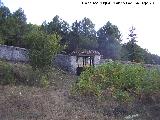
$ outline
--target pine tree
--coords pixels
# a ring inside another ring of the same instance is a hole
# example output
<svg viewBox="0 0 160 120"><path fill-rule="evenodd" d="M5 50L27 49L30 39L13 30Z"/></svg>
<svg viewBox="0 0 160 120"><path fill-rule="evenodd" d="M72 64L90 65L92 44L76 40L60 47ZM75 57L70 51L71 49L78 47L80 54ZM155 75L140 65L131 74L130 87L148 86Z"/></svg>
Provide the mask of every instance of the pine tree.
<svg viewBox="0 0 160 120"><path fill-rule="evenodd" d="M129 41L125 46L125 47L128 52L127 55L128 53L127 57L128 55L128 60L134 62L143 62L144 61L143 58L143 53L140 48L141 47L137 45L137 39L136 41L137 35L136 33L135 35L135 32L136 28L132 26L130 30L129 29L130 34L129 32L129 37L126 39L129 39Z"/></svg>

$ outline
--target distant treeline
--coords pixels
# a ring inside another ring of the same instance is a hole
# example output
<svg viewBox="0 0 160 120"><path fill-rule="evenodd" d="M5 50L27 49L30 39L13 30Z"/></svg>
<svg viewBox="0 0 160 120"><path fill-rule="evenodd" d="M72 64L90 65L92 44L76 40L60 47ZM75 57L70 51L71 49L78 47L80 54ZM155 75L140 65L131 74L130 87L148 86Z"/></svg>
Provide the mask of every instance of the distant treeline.
<svg viewBox="0 0 160 120"><path fill-rule="evenodd" d="M71 26L64 20L63 20L57 15L49 22L44 21L41 25L34 25L30 23L28 25L27 20L27 19L22 8L20 8L14 12L12 14L9 9L9 8L5 6L1 6L0 9L0 44L10 45L14 46L23 47L29 49L31 48L31 39L28 38L29 34L35 35L39 35L38 34L34 34L35 32L40 31L39 34L40 35L45 36L54 34L54 37L56 37L55 34L59 37L61 38L59 44L62 46L66 46L62 53L68 54L72 52L73 51L80 49L90 49L99 51L103 57L103 58L107 58L115 60L123 60L128 61L141 62L149 64L160 64L160 57L157 55L152 54L145 49L144 49L137 45L137 41L136 40L137 34L134 33L135 27L131 27L129 30L128 41L127 43L123 44L122 43L121 33L116 25L114 25L110 22L109 21L97 31L95 29L95 25L90 19L85 17L81 21L77 21L77 19Z"/></svg>

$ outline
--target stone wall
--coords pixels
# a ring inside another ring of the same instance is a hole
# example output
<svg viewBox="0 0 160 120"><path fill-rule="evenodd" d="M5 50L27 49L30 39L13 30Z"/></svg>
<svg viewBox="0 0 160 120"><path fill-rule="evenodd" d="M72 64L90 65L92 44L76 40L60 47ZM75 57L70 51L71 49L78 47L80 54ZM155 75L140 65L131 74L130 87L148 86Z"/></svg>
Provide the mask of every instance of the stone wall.
<svg viewBox="0 0 160 120"><path fill-rule="evenodd" d="M28 51L27 49L23 48L16 47L12 46L0 45L0 59L5 60L16 62L29 62ZM68 55L59 54L54 58L53 62L54 64L62 69L70 72L74 74L76 74L76 70L79 64L80 67L82 63L82 59L80 58L77 64L76 60L76 56L72 56ZM94 60L95 67L96 66L113 60L110 59L101 59L101 56L99 55L95 55ZM148 68L154 67L156 66L156 67L160 68L160 65L155 65L146 64L145 66ZM134 64L134 63L127 61L121 61L122 63L127 64ZM89 59L88 62L89 64Z"/></svg>
<svg viewBox="0 0 160 120"><path fill-rule="evenodd" d="M62 69L70 72L76 74L77 63L76 62L76 57L74 56L65 55L61 54L59 54L54 58L53 63L54 64L60 68Z"/></svg>
<svg viewBox="0 0 160 120"><path fill-rule="evenodd" d="M96 65L100 64L101 56L99 55L95 55L94 60L94 64Z"/></svg>
<svg viewBox="0 0 160 120"><path fill-rule="evenodd" d="M76 74L76 70L79 65L81 68L82 64L82 58L79 58L78 63L76 60L76 56L72 56L60 54L58 54L55 58L53 62L55 63L53 64L55 64L62 69L70 72L74 74ZM101 56L97 55L94 57L94 64L97 65L100 63L100 57ZM89 62L88 63L89 65Z"/></svg>
<svg viewBox="0 0 160 120"><path fill-rule="evenodd" d="M0 45L0 59L16 62L29 62L28 51L28 50L24 48L14 47L15 46ZM81 64L82 64L82 59L80 58L78 62L77 64L76 60L76 56L72 56L68 55L59 54L53 59L53 63L57 66L64 70L68 71L74 74L76 74L76 70L78 66L78 63ZM94 58L94 63L95 65L99 64L100 60L100 56L98 55L97 54Z"/></svg>
<svg viewBox="0 0 160 120"><path fill-rule="evenodd" d="M0 59L11 61L22 62L28 62L29 60L28 54L28 50L24 48L17 47L4 45L0 45Z"/></svg>

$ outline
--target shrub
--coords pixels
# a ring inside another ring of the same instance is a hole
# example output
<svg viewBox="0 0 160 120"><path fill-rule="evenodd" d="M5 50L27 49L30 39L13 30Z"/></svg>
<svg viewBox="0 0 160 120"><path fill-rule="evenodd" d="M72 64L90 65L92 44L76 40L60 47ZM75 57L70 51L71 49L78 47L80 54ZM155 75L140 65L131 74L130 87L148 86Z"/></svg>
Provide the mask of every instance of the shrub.
<svg viewBox="0 0 160 120"><path fill-rule="evenodd" d="M29 55L31 66L36 69L36 68L41 69L45 69L49 66L51 65L52 61L52 60L54 56L55 55L63 49L63 47L59 44L60 40L60 36L56 34L47 35L47 34L39 30L35 30L35 31L30 32L26 37L28 44L30 47Z"/></svg>
<svg viewBox="0 0 160 120"><path fill-rule="evenodd" d="M160 90L160 71L156 68L151 68L149 69L145 67L141 64L124 64L117 62L110 62L99 66L95 68L91 67L82 72L76 85L76 91L80 91L83 95L84 94L89 92L99 97L101 97L104 90L110 90L112 94L112 97L116 98L118 100L123 101L127 101L132 100L136 97L141 95L143 93L151 92L155 91Z"/></svg>
<svg viewBox="0 0 160 120"><path fill-rule="evenodd" d="M0 34L0 45L4 44L4 40L2 38Z"/></svg>
<svg viewBox="0 0 160 120"><path fill-rule="evenodd" d="M42 75L40 79L40 86L44 87L48 87L49 85L49 77L46 75Z"/></svg>
<svg viewBox="0 0 160 120"><path fill-rule="evenodd" d="M39 69L33 70L31 66L26 64L27 65L21 64L14 64L2 61L0 61L0 84L3 85L11 84L18 85L23 85L34 86L47 87L49 85L49 81L51 74L51 72L47 70L47 71L43 72L45 71L40 71Z"/></svg>
<svg viewBox="0 0 160 120"><path fill-rule="evenodd" d="M16 84L20 84L24 85L35 86L46 87L49 85L49 81L51 74L50 76L50 71L46 70L48 71L43 71L45 70L42 71L38 69L33 70L35 69L31 68L33 67L29 65L15 64L14 67L14 75L16 79Z"/></svg>
<svg viewBox="0 0 160 120"><path fill-rule="evenodd" d="M49 34L49 35L38 29L34 29L36 30L31 31L26 37L30 50L29 51L30 65L31 65L33 69L33 73L39 72L36 74L37 82L41 86L48 86L49 84L49 80L48 71L51 67L52 63L52 61L55 55L62 50L65 46L62 46L58 43L60 43L60 36L55 33L53 34Z"/></svg>
<svg viewBox="0 0 160 120"><path fill-rule="evenodd" d="M12 66L6 62L4 62L0 61L0 84L4 85L9 84L14 84L15 82L13 70Z"/></svg>

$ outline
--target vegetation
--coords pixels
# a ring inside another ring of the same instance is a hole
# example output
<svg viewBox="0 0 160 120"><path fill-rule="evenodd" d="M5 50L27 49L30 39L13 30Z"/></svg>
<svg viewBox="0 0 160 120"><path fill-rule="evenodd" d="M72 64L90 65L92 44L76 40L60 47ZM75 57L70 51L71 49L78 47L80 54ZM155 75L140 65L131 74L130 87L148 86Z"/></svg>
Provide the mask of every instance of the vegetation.
<svg viewBox="0 0 160 120"><path fill-rule="evenodd" d="M130 32L128 40L129 38L129 42L123 45L123 48L125 52L121 54L123 54L123 57L121 58L124 58L128 60L128 61L137 62L144 62L144 58L143 49L139 46L135 43L137 43L136 38L137 38L137 34L134 33L135 29L136 28L132 26L130 30L129 30Z"/></svg>
<svg viewBox="0 0 160 120"><path fill-rule="evenodd" d="M31 24L27 24L26 20L27 20L26 16L22 8L19 9L12 13L10 11L8 7L2 5L0 8L0 44L10 45L22 47L30 49L34 47L30 47L35 43L37 44L41 43L45 41L45 44L50 44L47 39L50 39L52 35L52 44L54 41L57 46L66 46L62 53L68 54L75 50L80 49L90 49L99 51L104 58L116 60L121 60L139 62L143 62L149 64L160 64L160 56L149 53L148 50L144 49L137 45L137 40L136 42L137 34L134 33L136 27L132 27L129 31L129 42L122 44L121 41L121 33L116 25L114 25L110 22L108 22L102 27L97 31L95 29L95 25L90 19L86 17L79 21L76 20L71 26L64 20L63 20L57 15L53 18L51 22L44 21L41 26ZM62 48L61 50L56 49L54 53L61 52ZM50 50L40 50L45 52ZM44 38L46 39L44 41L41 39ZM47 55L50 53L48 52L45 54ZM37 39L36 42L33 38ZM34 52L35 54L35 46L34 48ZM51 49L50 47L46 49ZM58 38L54 37L57 36ZM50 52L51 53L54 51Z"/></svg>
<svg viewBox="0 0 160 120"><path fill-rule="evenodd" d="M49 84L50 77L51 75L51 71L46 71L48 72L44 73L41 71L37 69L35 70L29 65L16 64L12 64L4 61L0 61L0 84L2 85L6 85L10 84L13 85L23 85L34 86L38 86L47 87Z"/></svg>
<svg viewBox="0 0 160 120"><path fill-rule="evenodd" d="M14 84L15 83L13 70L12 65L11 67L8 63L0 61L0 84L4 85L9 84Z"/></svg>
<svg viewBox="0 0 160 120"><path fill-rule="evenodd" d="M23 39L24 41L24 36L27 31L27 24L26 20L27 20L23 10L21 8L16 11L12 13L11 14L9 8L5 7L6 6L1 6L0 9L0 34L2 38L3 41L4 39L4 44L14 46L25 47L24 44Z"/></svg>
<svg viewBox="0 0 160 120"><path fill-rule="evenodd" d="M51 22L43 22L41 26L31 24L27 24L26 20L27 20L26 16L21 8L12 13L10 11L6 6L0 6L0 44L10 45L22 47L29 49L29 53L30 63L27 67L13 66L5 62L1 61L0 66L1 79L1 84L17 84L22 83L28 85L39 85L46 86L49 84L51 64L54 57L57 53L64 51L68 54L75 50L80 49L89 49L98 50L104 58L107 58L115 60L120 60L145 63L150 64L160 64L160 57L152 54L138 46L136 40L137 36L134 32L136 27L132 27L129 31L129 42L121 45L121 34L117 26L112 24L111 22L108 22L96 32L95 25L90 19L85 17L80 21L75 21L71 26L64 20L63 20L57 15L53 18ZM113 97L117 98L119 100L126 100L130 99L134 96L139 96L143 93L149 92L149 90L154 91L158 90L159 80L159 71L156 69L152 69L148 70L141 65L126 65L119 63L115 62L111 63L105 64L96 68L89 68L84 71L81 75L77 84L78 88L82 93L91 92L100 97L105 89L111 91ZM23 69L19 72L14 69Z"/></svg>
<svg viewBox="0 0 160 120"><path fill-rule="evenodd" d="M5 61L0 61L0 92L1 100L0 107L4 112L0 113L1 118L6 120L8 113L11 117L11 119L23 119L25 114L26 119L46 119L51 118L62 119L72 119L71 116L75 119L87 118L92 119L112 119L112 114L114 116L118 115L116 109L118 104L113 104L118 101L125 102L131 101L137 98L141 100L144 95L148 95L147 98L152 95L158 93L157 96L159 95L160 85L160 69L155 67L148 68L144 63L151 64L160 64L160 56L149 53L148 50L142 48L138 45L136 39L138 35L134 33L135 29L133 26L129 31L129 42L122 44L121 41L121 33L116 25L114 25L110 22L107 23L97 31L95 29L95 24L90 19L86 17L79 21L76 20L71 26L64 20L63 20L57 15L53 18L51 22L43 22L42 25L34 25L30 23L28 25L26 16L22 8L19 9L12 13L10 11L8 7L2 5L0 8L0 44L23 47L29 50L29 57L30 59L29 64L25 64L13 63ZM91 67L84 69L77 81L77 76L73 76L52 66L52 61L55 55L61 52L68 54L78 49L98 50L104 58L112 59L116 62L110 62L100 65L95 68ZM101 98L105 98L105 104L101 105L100 103L92 105L95 101L94 96ZM73 92L80 93L87 96L84 98L79 93L76 97L69 93L74 82L75 84L75 88ZM115 60L119 60L136 62L136 64L123 64ZM91 93L91 99L88 100L90 104L84 104L84 100L85 98L89 98ZM141 105L141 109L145 109L143 112L148 116L148 114L145 107ZM6 89L8 84L13 85ZM79 114L80 107L82 113ZM109 101L112 105L109 107ZM96 114L98 115L96 117L92 116ZM88 111L90 115L86 115ZM90 110L91 107L95 110ZM23 85L22 87L16 85ZM44 88L39 88L37 87L46 87ZM31 86L37 86L32 88ZM52 89L54 85L55 89ZM60 118L59 115L63 116ZM110 112L110 107L112 111Z"/></svg>
<svg viewBox="0 0 160 120"><path fill-rule="evenodd" d="M96 68L89 68L80 75L79 81L76 86L76 90L83 94L90 93L91 93L99 97L103 97L103 92L110 92L112 97L116 98L117 100L124 101L133 100L133 98L135 98L139 97L143 94L149 93L151 94L155 92L160 90L160 79L159 81L160 75L160 70L157 68L146 68L144 65L140 64L124 64L117 62L111 62L101 65Z"/></svg>
<svg viewBox="0 0 160 120"><path fill-rule="evenodd" d="M116 59L120 59L120 55L121 47L120 43L121 41L121 35L120 31L119 31L117 26L113 25L109 22L107 22L106 25L105 25L97 31L98 38L99 48L100 53L102 54L104 58L110 58L115 60Z"/></svg>
<svg viewBox="0 0 160 120"><path fill-rule="evenodd" d="M52 62L52 60L56 54L62 50L62 46L59 44L60 38L60 36L56 34L47 35L47 34L42 31L38 30L37 30L32 32L32 30L27 36L27 38L28 42L27 40L30 49L29 52L30 63L34 69L39 68L37 69L41 69L41 70L45 68L45 69L50 66L51 66Z"/></svg>
<svg viewBox="0 0 160 120"><path fill-rule="evenodd" d="M121 34L117 26L112 24L111 22L108 22L102 27L97 31L95 29L95 25L90 19L85 17L80 21L75 21L71 26L64 20L63 20L57 15L53 18L51 22L43 22L41 26L31 24L27 24L27 19L22 8L19 9L12 13L10 11L8 7L2 5L0 8L0 44L10 45L22 47L29 49L29 53L30 63L34 72L39 71L43 73L40 77L44 79L47 79L46 72L51 66L52 60L55 55L60 52L64 51L68 54L75 50L80 49L89 49L98 50L104 58L110 58L114 60L119 60L119 59L127 61L141 62L149 64L160 64L160 57L156 55L151 54L146 50L137 45L137 41L136 40L137 34L134 33L135 29L133 26L130 30L129 37L129 42L121 45ZM13 74L12 76L13 71L11 66L5 63L3 67L7 70L9 75L6 74L7 78L3 76L7 81L14 81Z"/></svg>
<svg viewBox="0 0 160 120"><path fill-rule="evenodd" d="M0 6L0 44L10 45L22 47L29 49L29 53L30 63L34 72L39 71L43 73L40 77L42 80L47 81L46 71L51 67L52 60L55 55L60 52L64 49L67 54L75 50L80 49L89 49L98 50L102 54L104 58L110 58L114 60L119 60L119 59L127 61L138 62L150 64L160 64L160 57L156 55L151 54L146 50L137 45L136 39L138 35L134 33L136 27L132 27L129 31L129 42L121 45L121 34L117 26L112 24L111 22L108 22L96 32L95 25L89 18L85 18L80 21L75 21L71 26L64 20L63 20L57 15L53 18L51 22L43 22L41 26L29 24L25 21L27 20L26 16L21 8L12 13L10 12L9 8L5 6ZM91 81L87 79L93 79L97 77L93 76L95 71L97 72L98 80L101 80L100 84L104 84L102 86L97 83L92 86L97 92L102 89L104 85L108 84L104 80L110 79L115 88L114 92L117 91L121 92L129 96L128 91L123 92L122 86L116 87L114 81L119 82L124 85L130 83L123 83L123 82L133 78L134 82L144 81L146 74L152 75L154 70L150 70L153 72L150 72L141 66L124 65L117 63L109 63L95 69L90 68L83 73L80 78L80 84L88 81L85 86L91 82ZM6 75L3 74L3 78L5 78L7 83L14 80L12 67L6 63L4 65L0 65L6 69ZM117 74L113 75L115 68L119 71ZM131 87L136 87L133 82ZM128 75L128 78L124 78L124 75ZM144 71L143 76L141 72L136 71ZM142 75L141 79L136 77ZM135 92L137 92L137 88L134 88ZM83 75L86 80L87 81L83 80ZM118 78L120 74L122 78ZM138 89L142 88L138 85ZM110 74L110 76L106 75ZM104 71L100 70L103 69ZM7 76L8 78L4 77Z"/></svg>

